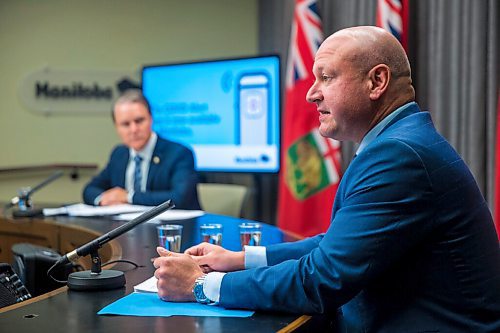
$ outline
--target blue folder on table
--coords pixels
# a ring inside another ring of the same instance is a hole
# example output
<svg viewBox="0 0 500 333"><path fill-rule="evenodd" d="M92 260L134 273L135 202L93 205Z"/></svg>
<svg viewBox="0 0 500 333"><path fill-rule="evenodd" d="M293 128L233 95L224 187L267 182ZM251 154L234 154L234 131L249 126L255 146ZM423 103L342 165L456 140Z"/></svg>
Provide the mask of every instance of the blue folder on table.
<svg viewBox="0 0 500 333"><path fill-rule="evenodd" d="M192 302L188 303L182 303L166 302L161 300L156 293L142 293L134 292L105 307L98 312L98 315L117 315L140 316L160 316L164 317L173 316L198 316L221 317L249 317L253 315L254 311L240 310L230 310L218 306L201 304Z"/></svg>

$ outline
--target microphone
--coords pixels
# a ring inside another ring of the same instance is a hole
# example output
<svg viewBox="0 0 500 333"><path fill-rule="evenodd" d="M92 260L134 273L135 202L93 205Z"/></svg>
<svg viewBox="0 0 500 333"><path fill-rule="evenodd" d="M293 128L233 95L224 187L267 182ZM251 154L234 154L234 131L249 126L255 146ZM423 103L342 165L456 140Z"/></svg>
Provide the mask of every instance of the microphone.
<svg viewBox="0 0 500 333"><path fill-rule="evenodd" d="M26 192L22 191L18 196L12 198L6 207L7 209L16 205L19 205L19 210L13 212L13 217L32 217L37 215L41 215L42 210L36 210L32 208L30 197L32 194L57 179L63 175L63 170L58 170L51 175L46 179L34 187L30 188L28 187Z"/></svg>
<svg viewBox="0 0 500 333"><path fill-rule="evenodd" d="M138 225L151 219L167 210L171 209L176 206L169 200L145 212L131 221L116 228L87 243L61 257L48 271L46 275L50 275L51 270L58 266L66 264L70 262L75 262L82 257L90 254L92 258L92 266L90 270L72 273L68 276L67 282L69 289L76 290L101 290L119 288L125 285L125 277L123 272L114 270L101 270L101 261L98 253L98 249L111 240L123 234Z"/></svg>

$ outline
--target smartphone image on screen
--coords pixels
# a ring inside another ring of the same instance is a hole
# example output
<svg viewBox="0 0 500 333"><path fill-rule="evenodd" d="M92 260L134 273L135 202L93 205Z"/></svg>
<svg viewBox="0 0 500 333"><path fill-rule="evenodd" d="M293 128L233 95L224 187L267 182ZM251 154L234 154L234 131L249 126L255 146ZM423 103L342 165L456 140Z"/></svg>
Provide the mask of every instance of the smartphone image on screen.
<svg viewBox="0 0 500 333"><path fill-rule="evenodd" d="M239 79L237 92L239 103L237 112L239 116L239 145L265 145L270 144L270 135L269 130L270 126L269 111L269 87L270 81L268 75L261 73L243 74Z"/></svg>

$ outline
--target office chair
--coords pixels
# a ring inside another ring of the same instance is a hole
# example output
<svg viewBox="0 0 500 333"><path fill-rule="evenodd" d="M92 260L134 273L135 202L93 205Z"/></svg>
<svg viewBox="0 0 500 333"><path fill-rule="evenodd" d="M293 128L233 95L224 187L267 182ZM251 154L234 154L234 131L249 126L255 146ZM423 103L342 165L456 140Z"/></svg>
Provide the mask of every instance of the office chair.
<svg viewBox="0 0 500 333"><path fill-rule="evenodd" d="M224 215L235 217L241 217L241 209L247 193L248 191L247 187L243 185L231 184L207 183L199 183L197 186L197 190L200 204L203 210L209 213Z"/></svg>

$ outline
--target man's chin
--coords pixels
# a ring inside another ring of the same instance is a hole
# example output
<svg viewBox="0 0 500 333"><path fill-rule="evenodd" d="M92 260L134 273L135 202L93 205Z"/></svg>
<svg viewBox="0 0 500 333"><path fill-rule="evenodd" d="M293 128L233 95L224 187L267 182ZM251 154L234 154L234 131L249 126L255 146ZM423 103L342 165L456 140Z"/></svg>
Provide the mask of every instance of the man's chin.
<svg viewBox="0 0 500 333"><path fill-rule="evenodd" d="M333 138L334 134L335 135L334 131L333 131L329 128L324 128L324 127L320 125L319 130L320 135L327 138Z"/></svg>
<svg viewBox="0 0 500 333"><path fill-rule="evenodd" d="M145 143L132 143L126 146L128 146L129 147L135 150L135 151L139 151L143 149L145 145Z"/></svg>

